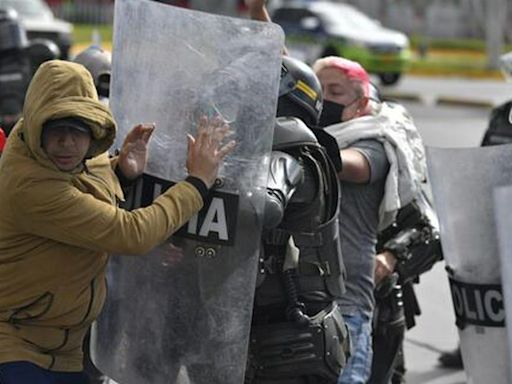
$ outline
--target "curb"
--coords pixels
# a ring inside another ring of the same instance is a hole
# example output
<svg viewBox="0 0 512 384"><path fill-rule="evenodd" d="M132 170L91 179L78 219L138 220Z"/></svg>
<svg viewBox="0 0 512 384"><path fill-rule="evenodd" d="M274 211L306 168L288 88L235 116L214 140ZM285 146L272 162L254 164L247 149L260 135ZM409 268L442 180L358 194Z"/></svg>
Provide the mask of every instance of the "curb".
<svg viewBox="0 0 512 384"><path fill-rule="evenodd" d="M464 106L476 108L482 108L491 109L495 107L495 103L485 100L475 100L460 98L448 97L444 97L442 96L437 98L436 105L457 106Z"/></svg>
<svg viewBox="0 0 512 384"><path fill-rule="evenodd" d="M420 95L412 93L407 93L389 92L383 91L382 93L382 97L383 99L387 99L401 101L420 102L424 102L424 100Z"/></svg>
<svg viewBox="0 0 512 384"><path fill-rule="evenodd" d="M488 100L479 100L445 96L439 96L431 98L412 93L386 92L382 92L382 98L393 101L394 100L400 102L412 102L430 106L435 105L442 106L465 107L473 108L492 109L496 106L496 103Z"/></svg>

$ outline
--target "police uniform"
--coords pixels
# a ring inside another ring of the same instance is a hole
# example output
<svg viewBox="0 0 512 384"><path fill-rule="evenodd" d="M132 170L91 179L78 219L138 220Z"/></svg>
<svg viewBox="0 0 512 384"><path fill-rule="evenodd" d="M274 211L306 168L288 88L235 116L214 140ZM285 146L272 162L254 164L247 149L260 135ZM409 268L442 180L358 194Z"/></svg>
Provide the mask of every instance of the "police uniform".
<svg viewBox="0 0 512 384"><path fill-rule="evenodd" d="M262 252L255 296L246 378L246 383L335 383L346 361L349 345L347 329L335 301L344 293L344 270L339 239L338 218L340 196L335 167L314 133L302 120L306 120L310 124L316 123L321 110L321 88L317 78L309 67L299 61L285 57L283 62L278 113L275 128L265 211L264 232L262 238Z"/></svg>

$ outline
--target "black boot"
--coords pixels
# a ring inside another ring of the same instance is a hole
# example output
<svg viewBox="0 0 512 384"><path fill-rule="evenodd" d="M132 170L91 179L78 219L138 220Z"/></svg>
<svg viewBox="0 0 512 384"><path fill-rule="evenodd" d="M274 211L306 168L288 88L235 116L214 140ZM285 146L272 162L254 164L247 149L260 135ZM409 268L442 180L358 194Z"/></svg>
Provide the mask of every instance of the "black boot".
<svg viewBox="0 0 512 384"><path fill-rule="evenodd" d="M455 349L455 350L447 352L442 353L439 357L438 360L439 361L441 366L447 368L459 369L463 369L463 363L461 353L460 346Z"/></svg>

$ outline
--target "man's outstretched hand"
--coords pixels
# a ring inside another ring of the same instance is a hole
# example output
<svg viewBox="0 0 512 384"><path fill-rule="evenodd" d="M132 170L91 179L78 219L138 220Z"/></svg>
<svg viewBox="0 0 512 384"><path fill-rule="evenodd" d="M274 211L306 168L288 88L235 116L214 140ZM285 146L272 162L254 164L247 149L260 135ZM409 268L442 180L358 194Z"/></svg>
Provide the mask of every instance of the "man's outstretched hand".
<svg viewBox="0 0 512 384"><path fill-rule="evenodd" d="M139 124L132 129L127 135L123 143L118 160L118 166L123 174L128 179L133 180L142 174L146 165L148 157L148 146L149 140L155 128L155 124Z"/></svg>

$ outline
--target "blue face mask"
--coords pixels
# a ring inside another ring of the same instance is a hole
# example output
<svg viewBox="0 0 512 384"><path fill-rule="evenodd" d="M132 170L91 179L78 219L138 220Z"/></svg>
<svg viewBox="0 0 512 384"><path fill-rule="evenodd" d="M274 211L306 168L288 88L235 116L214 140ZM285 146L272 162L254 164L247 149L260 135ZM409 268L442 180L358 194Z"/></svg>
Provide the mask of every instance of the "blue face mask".
<svg viewBox="0 0 512 384"><path fill-rule="evenodd" d="M342 122L342 115L344 110L346 106L345 105L326 100L324 100L323 104L323 108L320 116L319 123L319 127L323 128L332 125Z"/></svg>

